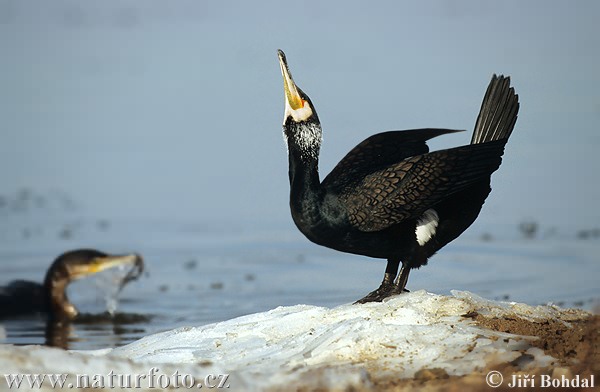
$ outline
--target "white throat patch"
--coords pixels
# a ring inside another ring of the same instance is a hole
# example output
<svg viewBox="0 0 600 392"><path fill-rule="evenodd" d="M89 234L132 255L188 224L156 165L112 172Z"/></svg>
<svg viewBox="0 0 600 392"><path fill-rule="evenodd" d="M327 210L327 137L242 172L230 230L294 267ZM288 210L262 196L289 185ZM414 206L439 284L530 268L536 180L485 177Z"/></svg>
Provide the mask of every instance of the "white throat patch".
<svg viewBox="0 0 600 392"><path fill-rule="evenodd" d="M416 232L417 241L420 246L422 246L426 243L435 235L438 225L439 221L439 217L437 213L434 209L427 209L423 214L417 223Z"/></svg>
<svg viewBox="0 0 600 392"><path fill-rule="evenodd" d="M296 125L292 133L287 136L284 130L284 139L289 155L289 142L288 137L292 138L298 146L301 154L303 158L317 158L319 153L320 147L322 143L322 131L319 124L309 123L304 123L301 125Z"/></svg>
<svg viewBox="0 0 600 392"><path fill-rule="evenodd" d="M302 108L295 110L291 108L286 98L285 102L284 123L287 117L292 117L293 121L300 122L307 120L311 116L313 112L311 106L308 102L304 101L303 100L304 104Z"/></svg>

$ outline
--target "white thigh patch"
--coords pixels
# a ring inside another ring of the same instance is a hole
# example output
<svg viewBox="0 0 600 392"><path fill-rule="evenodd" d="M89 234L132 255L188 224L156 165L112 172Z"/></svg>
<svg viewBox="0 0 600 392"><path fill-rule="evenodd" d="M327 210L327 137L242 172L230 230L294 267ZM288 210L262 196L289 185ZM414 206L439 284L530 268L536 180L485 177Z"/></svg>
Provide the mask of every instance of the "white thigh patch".
<svg viewBox="0 0 600 392"><path fill-rule="evenodd" d="M432 209L427 209L423 214L417 223L416 231L416 235L417 239L419 245L423 246L427 242L435 235L436 231L439 221L439 217L436 211Z"/></svg>

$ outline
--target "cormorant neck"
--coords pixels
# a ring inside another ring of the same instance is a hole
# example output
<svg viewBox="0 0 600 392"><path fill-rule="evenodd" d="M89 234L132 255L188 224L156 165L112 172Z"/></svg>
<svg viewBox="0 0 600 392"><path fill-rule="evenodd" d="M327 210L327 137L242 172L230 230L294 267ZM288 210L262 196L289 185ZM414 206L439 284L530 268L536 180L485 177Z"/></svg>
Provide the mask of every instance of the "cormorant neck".
<svg viewBox="0 0 600 392"><path fill-rule="evenodd" d="M320 181L318 167L318 157L307 159L298 151L291 149L289 152L289 179L292 193L305 193L307 192L316 193L320 186Z"/></svg>
<svg viewBox="0 0 600 392"><path fill-rule="evenodd" d="M303 122L297 123L289 118L284 125L284 138L286 142L288 150L289 166L289 177L292 195L303 197L309 194L317 193L320 183L318 168L318 160L322 137L322 131L319 123L311 122Z"/></svg>
<svg viewBox="0 0 600 392"><path fill-rule="evenodd" d="M314 156L308 157L295 148L289 148L289 169L290 191L290 204L292 216L297 226L302 230L303 227L312 225L310 223L319 219L319 207L321 203L322 193L318 169L318 157Z"/></svg>
<svg viewBox="0 0 600 392"><path fill-rule="evenodd" d="M288 117L284 123L284 137L288 150L290 190L290 206L293 219L299 229L303 231L319 220L322 197L318 168L318 159L322 136L321 125L316 121L309 121L297 122Z"/></svg>
<svg viewBox="0 0 600 392"><path fill-rule="evenodd" d="M45 279L44 286L49 316L52 319L73 319L77 316L78 312L75 306L69 302L66 292L66 288L70 281L67 270L63 268L59 268L57 269L51 268L48 272Z"/></svg>
<svg viewBox="0 0 600 392"><path fill-rule="evenodd" d="M307 163L314 161L318 161L318 158L322 141L322 130L319 123L310 121L299 122L295 122L291 117L287 117L283 125L284 137L291 160L293 155L295 158Z"/></svg>
<svg viewBox="0 0 600 392"><path fill-rule="evenodd" d="M318 158L313 158L308 160L304 159L298 151L290 149L289 154L290 205L291 213L294 221L298 228L303 232L307 227L311 227L313 223L319 220L322 196L318 168Z"/></svg>

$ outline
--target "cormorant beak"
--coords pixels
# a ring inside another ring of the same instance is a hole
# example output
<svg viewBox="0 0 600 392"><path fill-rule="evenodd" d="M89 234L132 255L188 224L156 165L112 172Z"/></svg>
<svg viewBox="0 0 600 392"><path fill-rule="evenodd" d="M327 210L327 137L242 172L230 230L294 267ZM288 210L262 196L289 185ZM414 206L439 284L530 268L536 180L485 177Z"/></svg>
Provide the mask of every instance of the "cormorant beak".
<svg viewBox="0 0 600 392"><path fill-rule="evenodd" d="M278 50L278 55L282 74L284 82L284 88L287 101L292 110L296 110L300 109L304 107L304 102L298 91L298 89L293 80L287 64L286 58L284 53L282 50Z"/></svg>
<svg viewBox="0 0 600 392"><path fill-rule="evenodd" d="M123 265L134 265L140 272L143 268L143 259L137 254L131 254L127 255L110 255L101 257L97 257L93 259L88 263L69 267L72 278L75 279L81 278L101 272L111 268Z"/></svg>

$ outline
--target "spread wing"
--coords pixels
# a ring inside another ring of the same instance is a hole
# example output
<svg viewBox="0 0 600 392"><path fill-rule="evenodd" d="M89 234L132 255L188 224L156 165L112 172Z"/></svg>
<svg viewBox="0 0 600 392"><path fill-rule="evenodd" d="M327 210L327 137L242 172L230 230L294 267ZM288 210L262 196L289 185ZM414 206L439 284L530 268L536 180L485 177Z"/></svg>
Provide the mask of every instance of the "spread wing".
<svg viewBox="0 0 600 392"><path fill-rule="evenodd" d="M426 210L447 197L487 177L499 167L506 139L492 142L470 145L414 156L364 176L359 182L337 194L340 201L346 208L351 224L363 231L379 231L406 219L417 218Z"/></svg>
<svg viewBox="0 0 600 392"><path fill-rule="evenodd" d="M346 190L354 187L366 176L410 157L427 153L429 149L425 142L434 137L450 133L460 132L460 130L438 129L428 129L421 129L398 131L390 131L376 134L364 140L349 152L336 166L322 182L324 188L335 193L342 193Z"/></svg>

